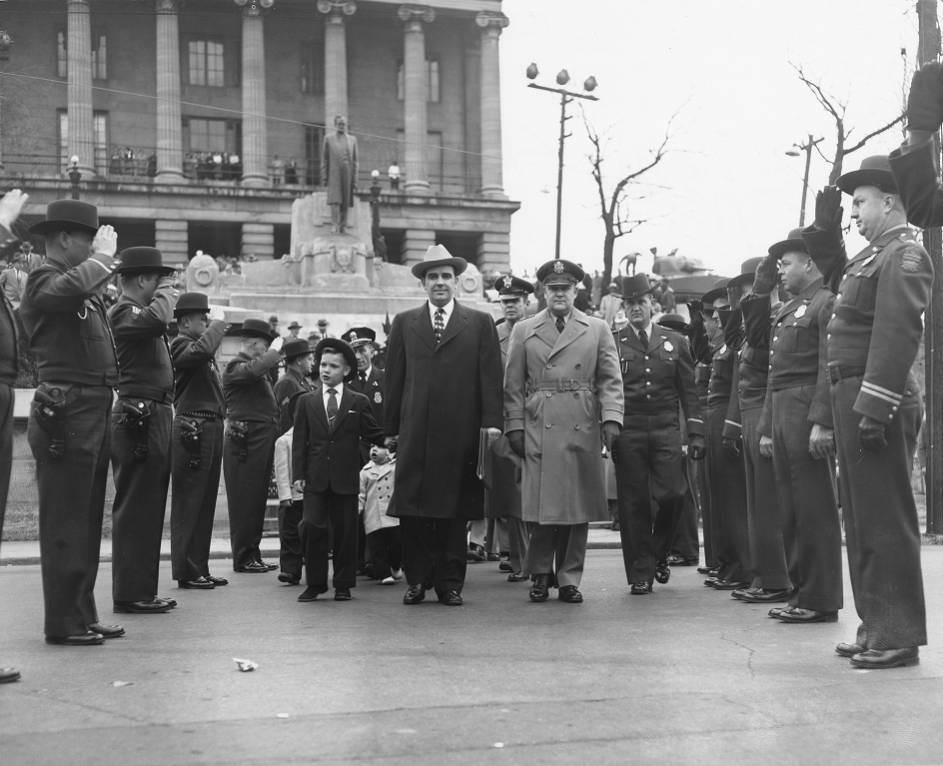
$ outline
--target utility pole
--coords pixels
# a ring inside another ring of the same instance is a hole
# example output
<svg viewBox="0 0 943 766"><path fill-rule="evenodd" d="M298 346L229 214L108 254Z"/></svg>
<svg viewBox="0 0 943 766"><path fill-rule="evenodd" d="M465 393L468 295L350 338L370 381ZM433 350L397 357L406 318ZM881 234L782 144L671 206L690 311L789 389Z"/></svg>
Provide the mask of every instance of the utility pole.
<svg viewBox="0 0 943 766"><path fill-rule="evenodd" d="M931 258L935 273L930 305L925 316L925 383L927 444L926 497L927 522L926 534L943 535L943 244L940 226L924 230L924 245ZM920 66L938 60L941 52L940 31L937 19L937 0L917 0L916 6L918 18L918 62ZM938 133L935 138L936 156L940 158L940 141Z"/></svg>

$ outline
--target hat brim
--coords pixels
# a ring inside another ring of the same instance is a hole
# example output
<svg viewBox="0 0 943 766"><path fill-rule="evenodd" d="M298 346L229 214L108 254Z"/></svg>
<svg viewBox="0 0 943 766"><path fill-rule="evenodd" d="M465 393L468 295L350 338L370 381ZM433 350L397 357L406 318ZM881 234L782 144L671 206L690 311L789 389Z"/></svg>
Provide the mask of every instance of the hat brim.
<svg viewBox="0 0 943 766"><path fill-rule="evenodd" d="M94 236L97 232L97 229L78 222L58 220L45 220L33 224L28 230L30 234L43 235L60 231L73 231L77 230L86 232Z"/></svg>
<svg viewBox="0 0 943 766"><path fill-rule="evenodd" d="M251 329L241 329L236 333L239 337L246 338L256 338L264 340L270 343L274 340L274 335Z"/></svg>
<svg viewBox="0 0 943 766"><path fill-rule="evenodd" d="M210 314L210 308L200 308L192 307L194 308L175 309L173 313L174 317L178 318L190 314Z"/></svg>
<svg viewBox="0 0 943 766"><path fill-rule="evenodd" d="M730 288L739 287L753 284L755 278L755 274L742 273L730 279L727 283L727 287Z"/></svg>
<svg viewBox="0 0 943 766"><path fill-rule="evenodd" d="M798 252L807 253L808 251L803 239L785 239L770 246L768 250L769 254L779 259L787 252Z"/></svg>
<svg viewBox="0 0 943 766"><path fill-rule="evenodd" d="M432 261L424 261L413 265L411 272L417 279L422 279L427 271L431 268L453 265L456 277L464 272L468 265L467 261L460 257L451 257L451 258Z"/></svg>
<svg viewBox="0 0 943 766"><path fill-rule="evenodd" d="M890 171L871 169L852 171L842 175L837 179L836 184L840 190L849 195L853 195L856 188L864 186L874 186L887 193L898 193L897 186L893 175Z"/></svg>
<svg viewBox="0 0 943 766"><path fill-rule="evenodd" d="M623 301L627 301L636 300L646 295L653 295L653 291L650 287L648 290L642 291L637 291L622 295Z"/></svg>
<svg viewBox="0 0 943 766"><path fill-rule="evenodd" d="M676 322L672 320L667 321L659 320L655 324L674 330L683 334L688 332L690 329L690 325L683 322Z"/></svg>
<svg viewBox="0 0 943 766"><path fill-rule="evenodd" d="M707 304L713 304L713 302L719 298L727 298L726 286L722 287L717 287L708 291L702 296L701 300L704 305L704 309L714 310L713 306Z"/></svg>
<svg viewBox="0 0 943 766"><path fill-rule="evenodd" d="M165 266L138 266L122 267L120 266L115 269L115 273L120 274L134 275L138 274L157 273L163 275L170 275L176 272L175 267Z"/></svg>

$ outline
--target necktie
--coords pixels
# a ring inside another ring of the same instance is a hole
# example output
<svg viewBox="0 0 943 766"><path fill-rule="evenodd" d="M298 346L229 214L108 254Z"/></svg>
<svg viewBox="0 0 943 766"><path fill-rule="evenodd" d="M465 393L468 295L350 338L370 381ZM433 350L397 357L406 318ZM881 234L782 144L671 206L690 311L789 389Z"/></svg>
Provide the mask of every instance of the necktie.
<svg viewBox="0 0 943 766"><path fill-rule="evenodd" d="M638 337L640 342L643 348L647 350L648 346L648 338L646 332L643 330L639 330Z"/></svg>
<svg viewBox="0 0 943 766"><path fill-rule="evenodd" d="M435 312L433 326L436 346L441 340L441 338L445 328L444 315L444 309L438 307Z"/></svg>
<svg viewBox="0 0 943 766"><path fill-rule="evenodd" d="M327 414L330 428L333 428L335 419L338 412L338 405L336 393L336 389L330 387L328 390Z"/></svg>
<svg viewBox="0 0 943 766"><path fill-rule="evenodd" d="M361 386L366 386L366 376L365 372L360 371L358 374L359 379Z"/></svg>
<svg viewBox="0 0 943 766"><path fill-rule="evenodd" d="M565 319L561 316L556 317L556 327L559 333L562 333L565 327Z"/></svg>

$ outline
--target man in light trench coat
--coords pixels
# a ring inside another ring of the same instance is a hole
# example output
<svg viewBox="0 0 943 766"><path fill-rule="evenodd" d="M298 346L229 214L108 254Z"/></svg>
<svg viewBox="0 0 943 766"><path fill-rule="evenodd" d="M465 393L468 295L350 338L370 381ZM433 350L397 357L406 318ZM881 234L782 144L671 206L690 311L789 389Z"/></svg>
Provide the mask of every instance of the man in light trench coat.
<svg viewBox="0 0 943 766"><path fill-rule="evenodd" d="M555 259L541 266L536 276L544 287L547 307L530 319L519 321L512 331L505 377L505 402L506 434L513 450L524 459L522 482L523 520L534 523L525 569L535 577L529 596L533 602L547 601L553 574L559 589L559 599L569 603L583 602L579 587L584 564L589 521L608 521L602 447L610 448L623 422L623 390L617 350L612 333L602 319L590 317L573 307L577 286L584 276L582 268L568 261Z"/></svg>

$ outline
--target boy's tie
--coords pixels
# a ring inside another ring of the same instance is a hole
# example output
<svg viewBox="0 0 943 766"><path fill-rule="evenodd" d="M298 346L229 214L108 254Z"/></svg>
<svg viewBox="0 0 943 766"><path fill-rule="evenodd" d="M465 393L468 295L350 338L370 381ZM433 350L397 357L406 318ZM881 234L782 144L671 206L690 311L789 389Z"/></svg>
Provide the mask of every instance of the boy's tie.
<svg viewBox="0 0 943 766"><path fill-rule="evenodd" d="M328 392L327 413L329 425L332 429L334 427L334 423L338 412L338 405L336 393L336 389L329 387Z"/></svg>

